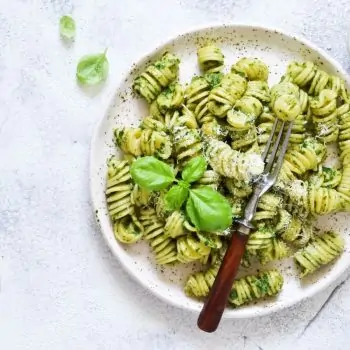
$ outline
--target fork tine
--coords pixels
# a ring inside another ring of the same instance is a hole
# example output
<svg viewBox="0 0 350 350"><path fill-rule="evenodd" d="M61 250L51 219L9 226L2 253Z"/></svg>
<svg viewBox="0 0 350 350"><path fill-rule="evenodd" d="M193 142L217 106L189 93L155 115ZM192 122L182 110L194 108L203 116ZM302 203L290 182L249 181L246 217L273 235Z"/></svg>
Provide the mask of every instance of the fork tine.
<svg viewBox="0 0 350 350"><path fill-rule="evenodd" d="M262 156L262 160L265 162L268 155L270 149L277 125L280 119L276 118L273 124L270 135L265 148L264 152Z"/></svg>
<svg viewBox="0 0 350 350"><path fill-rule="evenodd" d="M275 158L280 144L281 138L283 134L285 122L283 122L280 129L276 140L274 144L269 158L264 170L265 173L269 173L270 172L275 161Z"/></svg>
<svg viewBox="0 0 350 350"><path fill-rule="evenodd" d="M288 126L287 132L286 132L284 140L279 153L277 161L275 162L275 166L274 170L272 174L272 179L275 181L281 169L283 162L285 154L287 150L288 145L291 132L292 128L292 122L290 122Z"/></svg>

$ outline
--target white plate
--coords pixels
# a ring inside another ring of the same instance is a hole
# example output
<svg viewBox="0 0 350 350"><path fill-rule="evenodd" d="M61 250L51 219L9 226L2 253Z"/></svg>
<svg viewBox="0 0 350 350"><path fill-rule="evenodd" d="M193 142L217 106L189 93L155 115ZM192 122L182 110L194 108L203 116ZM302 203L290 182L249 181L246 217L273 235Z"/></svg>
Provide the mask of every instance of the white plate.
<svg viewBox="0 0 350 350"><path fill-rule="evenodd" d="M101 230L112 252L128 272L141 284L166 302L179 307L197 312L201 310L202 303L187 297L183 291L183 285L189 273L193 270L194 266L162 267L156 266L147 243L143 242L130 246L124 246L115 240L106 208L104 192L105 187L106 159L116 152L112 139L112 130L117 125L138 124L141 118L147 115L148 110L144 102L133 97L131 93L131 85L133 80L145 67L149 61L157 58L166 50L173 52L181 58L180 73L180 82L187 82L198 70L196 52L197 46L208 41L214 41L224 52L226 65L229 66L242 56L258 57L268 64L270 71L269 84L278 82L290 60L310 60L320 64L327 72L339 75L349 83L345 73L337 62L315 46L303 39L274 30L255 26L239 25L228 25L202 28L180 35L154 50L138 62L132 65L132 69L128 72L117 88L116 94L106 114L98 125L92 141L91 158L91 193L94 207ZM321 225L322 229L332 228L340 231L346 240L346 251L335 263L323 269L307 281L302 283L297 279L293 262L289 260L273 265L280 267L285 278L285 284L282 292L277 298L265 300L257 304L247 306L237 309L227 309L224 314L224 318L242 318L258 316L280 310L313 295L326 287L340 276L350 266L350 255L348 249L350 242L346 227L346 214L339 214L322 218Z"/></svg>

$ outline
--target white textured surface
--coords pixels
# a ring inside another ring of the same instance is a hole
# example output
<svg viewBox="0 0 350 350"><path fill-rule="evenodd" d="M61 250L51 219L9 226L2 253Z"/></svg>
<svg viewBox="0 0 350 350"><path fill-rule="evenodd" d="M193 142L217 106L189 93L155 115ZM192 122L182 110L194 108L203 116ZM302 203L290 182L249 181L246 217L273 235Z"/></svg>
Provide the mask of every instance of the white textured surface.
<svg viewBox="0 0 350 350"><path fill-rule="evenodd" d="M160 0L118 0L0 0L0 160L0 350L78 350L128 350L265 349L349 349L348 332L350 325L350 282L334 285L314 298L283 312L259 319L223 322L217 333L210 335L199 332L195 326L195 316L163 304L131 280L112 257L95 225L88 194L88 164L89 144L94 126L105 110L122 72L140 55L168 37L193 25L216 21L256 22L279 27L301 34L327 50L349 70L350 60L346 52L345 29L349 25L350 5L347 0L290 0L286 3L274 0L199 0L168 1L164 6ZM76 60L83 54L102 50L109 47L108 55L111 63L110 78L100 91L84 91L76 85L74 77ZM58 37L58 17L71 11L77 21L78 31L76 42L70 46L64 45Z"/></svg>

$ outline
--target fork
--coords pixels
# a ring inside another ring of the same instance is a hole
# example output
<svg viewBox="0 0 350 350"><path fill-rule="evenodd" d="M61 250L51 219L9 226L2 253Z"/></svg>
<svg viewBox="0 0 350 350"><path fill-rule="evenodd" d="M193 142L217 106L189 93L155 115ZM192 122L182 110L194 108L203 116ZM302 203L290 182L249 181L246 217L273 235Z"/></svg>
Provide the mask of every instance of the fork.
<svg viewBox="0 0 350 350"><path fill-rule="evenodd" d="M228 300L230 292L240 264L251 230L255 228L252 221L255 214L259 198L271 188L275 183L279 174L288 145L292 127L292 122L284 122L276 118L273 125L266 147L262 156L265 165L263 173L254 181L254 189L245 209L243 218L235 221L238 224L236 228L231 227L232 237L215 280L208 297L203 307L198 319L197 324L200 329L206 332L213 332L217 329ZM278 135L274 142L275 134ZM284 129L286 129L286 133L284 135Z"/></svg>

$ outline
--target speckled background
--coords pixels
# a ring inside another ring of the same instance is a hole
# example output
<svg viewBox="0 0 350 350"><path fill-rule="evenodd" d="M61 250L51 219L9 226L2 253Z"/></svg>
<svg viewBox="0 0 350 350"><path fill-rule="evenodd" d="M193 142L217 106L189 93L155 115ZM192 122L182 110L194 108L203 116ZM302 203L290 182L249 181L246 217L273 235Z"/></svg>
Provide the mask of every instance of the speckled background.
<svg viewBox="0 0 350 350"><path fill-rule="evenodd" d="M277 314L252 320L224 321L216 334L203 334L196 329L194 315L166 305L140 287L126 275L106 247L96 226L89 201L88 168L90 141L94 126L105 111L122 72L139 56L167 38L194 25L233 21L258 23L278 27L303 35L325 49L350 70L350 60L345 47L345 28L350 25L350 3L345 0L290 0L286 2L274 0L188 0L163 2L159 0L119 0L0 0L0 160L0 349L9 350L117 350L276 349L349 349L348 333L350 326L350 283L344 278L312 299ZM102 50L107 47L111 64L109 79L99 91L79 89L74 78L76 61L84 54ZM65 13L72 13L78 24L77 41L71 45L63 44L58 35L58 19Z"/></svg>

